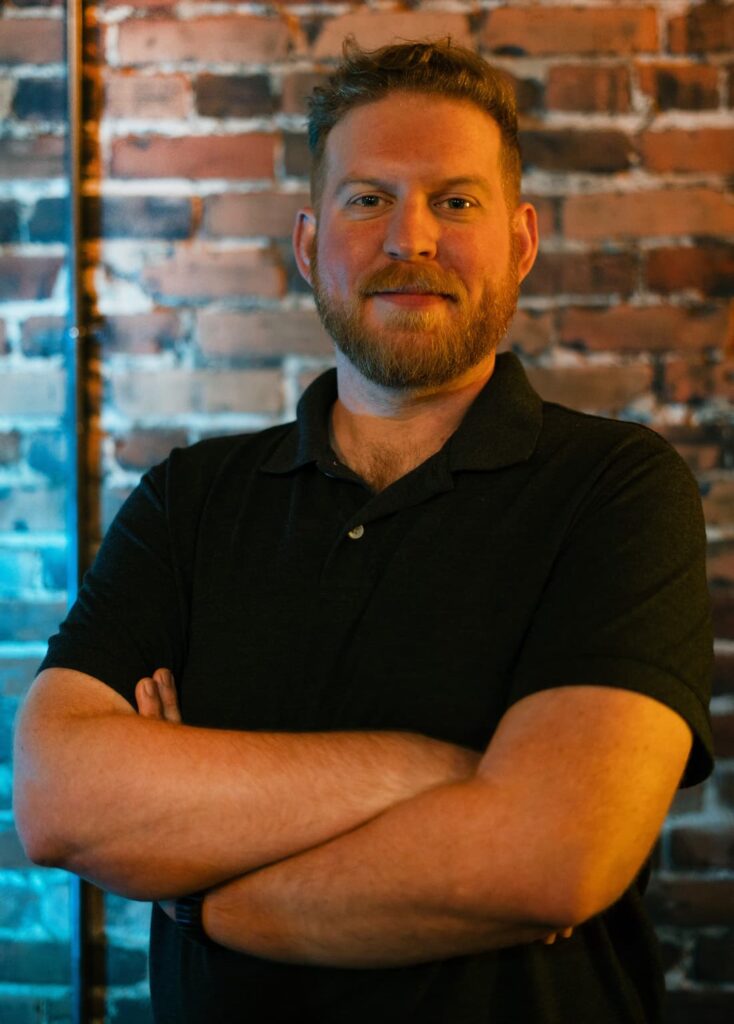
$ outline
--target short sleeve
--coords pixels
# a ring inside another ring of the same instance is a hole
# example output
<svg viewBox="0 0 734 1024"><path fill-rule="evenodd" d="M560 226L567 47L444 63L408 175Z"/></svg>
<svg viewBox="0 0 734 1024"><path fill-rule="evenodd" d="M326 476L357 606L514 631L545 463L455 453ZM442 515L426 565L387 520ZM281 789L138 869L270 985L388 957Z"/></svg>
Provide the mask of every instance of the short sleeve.
<svg viewBox="0 0 734 1024"><path fill-rule="evenodd" d="M560 549L523 642L512 680L510 704L535 691L563 685L605 685L639 691L668 705L685 719L694 733L694 744L681 785L693 785L709 775L713 766L713 748L708 708L713 660L713 639L710 602L706 576L706 538L702 508L695 478L674 448L652 431L638 425L607 459L582 501Z"/></svg>
<svg viewBox="0 0 734 1024"><path fill-rule="evenodd" d="M135 707L134 688L139 679L160 667L170 667L175 677L183 664L185 637L185 604L175 566L166 512L166 467L166 462L147 473L119 511L105 536L93 565L85 576L76 601L56 634L50 639L48 652L38 671L52 667L71 668L91 675L115 689Z"/></svg>

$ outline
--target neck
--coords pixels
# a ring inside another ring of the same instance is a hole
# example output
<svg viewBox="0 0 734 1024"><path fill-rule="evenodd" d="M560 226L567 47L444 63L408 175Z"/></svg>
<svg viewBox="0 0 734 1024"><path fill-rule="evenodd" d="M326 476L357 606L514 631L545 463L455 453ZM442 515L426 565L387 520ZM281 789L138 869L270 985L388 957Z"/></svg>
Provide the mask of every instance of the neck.
<svg viewBox="0 0 734 1024"><path fill-rule="evenodd" d="M332 409L332 446L340 459L379 489L410 470L440 449L457 428L474 399L492 375L495 363L494 352L462 376L440 387L398 390L385 388L365 379L341 354L337 352L337 373L338 397Z"/></svg>

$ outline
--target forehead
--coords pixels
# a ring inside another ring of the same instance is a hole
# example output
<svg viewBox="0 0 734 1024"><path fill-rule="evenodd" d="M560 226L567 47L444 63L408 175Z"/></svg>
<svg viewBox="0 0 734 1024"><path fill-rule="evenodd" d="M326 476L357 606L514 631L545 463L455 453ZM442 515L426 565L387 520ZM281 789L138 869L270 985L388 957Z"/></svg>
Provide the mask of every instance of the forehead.
<svg viewBox="0 0 734 1024"><path fill-rule="evenodd" d="M468 177L478 174L499 182L501 137L499 126L490 115L470 101L448 97L396 91L379 100L356 107L337 123L328 135L326 143L326 190L330 192L343 177L413 178L418 179Z"/></svg>

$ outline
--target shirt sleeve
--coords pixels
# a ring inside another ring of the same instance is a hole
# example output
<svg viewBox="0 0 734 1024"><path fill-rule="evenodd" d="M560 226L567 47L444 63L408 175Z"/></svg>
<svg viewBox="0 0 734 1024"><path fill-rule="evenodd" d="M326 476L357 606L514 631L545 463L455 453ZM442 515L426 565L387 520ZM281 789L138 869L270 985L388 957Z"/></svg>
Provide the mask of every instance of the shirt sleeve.
<svg viewBox="0 0 734 1024"><path fill-rule="evenodd" d="M139 679L161 667L170 667L176 678L183 664L186 628L186 606L178 573L176 569L166 511L166 462L146 474L117 514L104 539L92 567L85 575L76 600L56 634L50 639L47 655L38 670L59 666L90 674L115 689L135 707L134 688Z"/></svg>
<svg viewBox="0 0 734 1024"><path fill-rule="evenodd" d="M713 635L706 572L706 535L697 482L675 448L649 429L639 428L610 455L578 508L543 591L520 651L511 687L510 705L530 693L553 687L578 684L614 686L637 691L665 703L684 718L694 733L693 747L681 785L695 785L710 774L713 767L713 746L708 708L713 660Z"/></svg>

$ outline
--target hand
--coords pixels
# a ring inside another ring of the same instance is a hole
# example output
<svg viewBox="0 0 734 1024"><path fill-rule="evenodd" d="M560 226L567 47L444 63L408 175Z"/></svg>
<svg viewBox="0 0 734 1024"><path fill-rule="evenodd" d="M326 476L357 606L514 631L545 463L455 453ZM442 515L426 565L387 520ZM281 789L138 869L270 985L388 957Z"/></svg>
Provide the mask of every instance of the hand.
<svg viewBox="0 0 734 1024"><path fill-rule="evenodd" d="M138 681L135 688L135 695L139 713L143 717L181 724L181 718L173 675L168 668L159 668L154 672L152 677L145 677Z"/></svg>
<svg viewBox="0 0 734 1024"><path fill-rule="evenodd" d="M565 938L570 938L573 932L573 927L569 927L558 932L552 933L541 940L543 944L554 944L558 936Z"/></svg>

